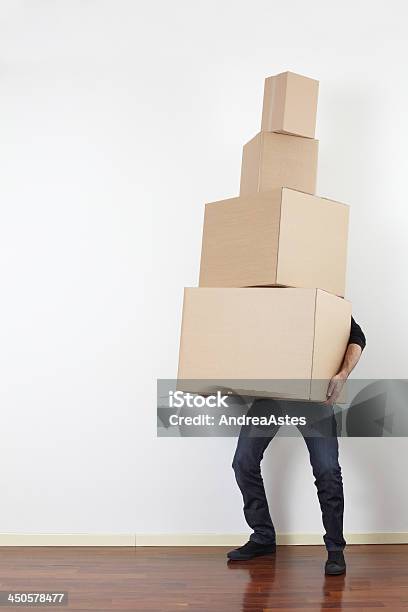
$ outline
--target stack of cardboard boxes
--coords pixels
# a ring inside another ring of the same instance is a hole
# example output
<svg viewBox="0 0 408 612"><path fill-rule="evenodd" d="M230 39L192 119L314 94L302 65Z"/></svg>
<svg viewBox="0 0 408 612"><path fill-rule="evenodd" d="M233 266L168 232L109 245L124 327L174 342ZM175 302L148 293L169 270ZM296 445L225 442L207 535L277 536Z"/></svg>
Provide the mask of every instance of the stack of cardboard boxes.
<svg viewBox="0 0 408 612"><path fill-rule="evenodd" d="M344 299L349 207L345 204L315 196L319 142L314 139L319 81L289 72L265 79L261 131L243 147L240 197L207 204L205 211L199 288L185 288L179 360L178 388L189 392L208 393L220 387L244 394L319 401L325 399L328 381L338 370L346 348L350 330L351 304Z"/></svg>

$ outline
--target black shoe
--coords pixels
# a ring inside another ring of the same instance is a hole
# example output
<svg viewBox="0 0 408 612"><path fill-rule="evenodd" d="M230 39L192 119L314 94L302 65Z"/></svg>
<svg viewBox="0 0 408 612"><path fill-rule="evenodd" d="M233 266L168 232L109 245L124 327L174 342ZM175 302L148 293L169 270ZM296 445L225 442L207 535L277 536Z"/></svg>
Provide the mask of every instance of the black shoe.
<svg viewBox="0 0 408 612"><path fill-rule="evenodd" d="M272 554L276 552L276 545L272 544L268 545L260 544L250 540L244 545L227 553L227 557L231 560L248 560L260 556Z"/></svg>
<svg viewBox="0 0 408 612"><path fill-rule="evenodd" d="M345 573L346 569L346 565L343 553L342 551L328 551L328 559L325 565L325 575L339 575Z"/></svg>

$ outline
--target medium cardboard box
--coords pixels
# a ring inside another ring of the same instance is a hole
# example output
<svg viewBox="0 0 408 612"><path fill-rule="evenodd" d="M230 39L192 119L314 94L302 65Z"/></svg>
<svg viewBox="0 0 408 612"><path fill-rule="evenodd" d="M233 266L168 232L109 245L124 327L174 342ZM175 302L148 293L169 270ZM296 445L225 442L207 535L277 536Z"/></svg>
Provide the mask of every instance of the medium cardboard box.
<svg viewBox="0 0 408 612"><path fill-rule="evenodd" d="M184 391L205 394L213 393L216 388L246 395L283 397L290 399L324 401L328 383L341 365L349 337L351 321L351 305L348 301L317 289L273 288L185 288L184 298L177 388Z"/></svg>
<svg viewBox="0 0 408 612"><path fill-rule="evenodd" d="M318 288L344 297L346 272L349 207L341 203L285 188L206 204L205 210L199 286L217 287L281 286Z"/></svg>
<svg viewBox="0 0 408 612"><path fill-rule="evenodd" d="M243 146L241 174L240 195L247 195L259 192L268 191L275 188L287 187L308 193L314 194L316 189L318 154L318 140L269 132L261 132Z"/></svg>
<svg viewBox="0 0 408 612"><path fill-rule="evenodd" d="M265 81L262 116L261 131L277 132L301 136L310 138L314 138L315 132L319 84L319 81L291 72L285 72L280 74L266 78Z"/></svg>

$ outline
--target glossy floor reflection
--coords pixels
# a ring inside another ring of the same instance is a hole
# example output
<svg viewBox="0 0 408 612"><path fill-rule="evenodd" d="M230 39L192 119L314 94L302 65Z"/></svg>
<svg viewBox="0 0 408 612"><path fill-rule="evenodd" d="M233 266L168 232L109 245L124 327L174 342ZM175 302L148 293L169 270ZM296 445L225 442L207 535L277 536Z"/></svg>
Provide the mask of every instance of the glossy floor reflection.
<svg viewBox="0 0 408 612"><path fill-rule="evenodd" d="M331 577L324 576L325 548L318 546L279 546L275 556L260 557L251 561L229 562L224 558L228 549L219 547L198 548L143 548L138 551L139 564L145 580L139 582L140 596L140 610L193 610L230 611L317 610L377 611L381 609L408 610L408 545L356 545L347 547L346 556L348 564L346 575Z"/></svg>
<svg viewBox="0 0 408 612"><path fill-rule="evenodd" d="M316 564L312 563L311 567L312 558L302 556L303 562L309 565L304 567L304 571L300 572L299 563L295 563L291 555L279 555L279 548L277 555L266 557L244 562L228 562L228 569L237 572L242 572L247 576L247 581L243 595L240 609L244 611L248 610L289 609L307 608L315 610L342 609L342 595L346 585L346 576L328 577L322 575L320 562L318 571L319 575L315 576ZM321 592L318 588L319 583L321 584ZM299 596L301 592L301 601Z"/></svg>

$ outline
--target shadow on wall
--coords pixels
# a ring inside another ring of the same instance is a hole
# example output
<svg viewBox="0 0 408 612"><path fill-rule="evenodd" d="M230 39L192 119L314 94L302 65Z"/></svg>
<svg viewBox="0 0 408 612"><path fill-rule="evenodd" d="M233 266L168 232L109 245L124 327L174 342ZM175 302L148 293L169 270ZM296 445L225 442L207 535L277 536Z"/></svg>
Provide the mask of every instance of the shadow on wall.
<svg viewBox="0 0 408 612"><path fill-rule="evenodd" d="M392 137L385 117L390 115L392 102L389 93L380 80L370 83L365 78L360 81L341 79L340 83L325 81L321 88L318 115L320 139L318 182L318 195L337 199L350 205L350 218L346 296L355 306L355 315L369 337L375 340L387 314L386 292L394 287L395 269L390 269L391 261L380 245L386 245L388 253L393 250L395 242L395 224L383 222L386 209L383 202L390 202L390 182L384 179L385 168L389 174L389 152L392 148ZM375 368L374 359L368 353L364 356L366 372L371 362L374 376L384 375ZM378 278L381 278L381 292L379 288Z"/></svg>
<svg viewBox="0 0 408 612"><path fill-rule="evenodd" d="M322 136L319 143L318 194L335 199L341 199L352 205L352 211L371 202L370 193L378 194L378 187L373 179L383 167L384 154L379 143L383 139L379 112L383 112L387 101L385 92L378 88L378 83L372 85L376 92L376 96L372 96L372 89L366 82L359 84L352 82L348 84L343 80L337 85L326 83L321 88L318 115L319 132Z"/></svg>

